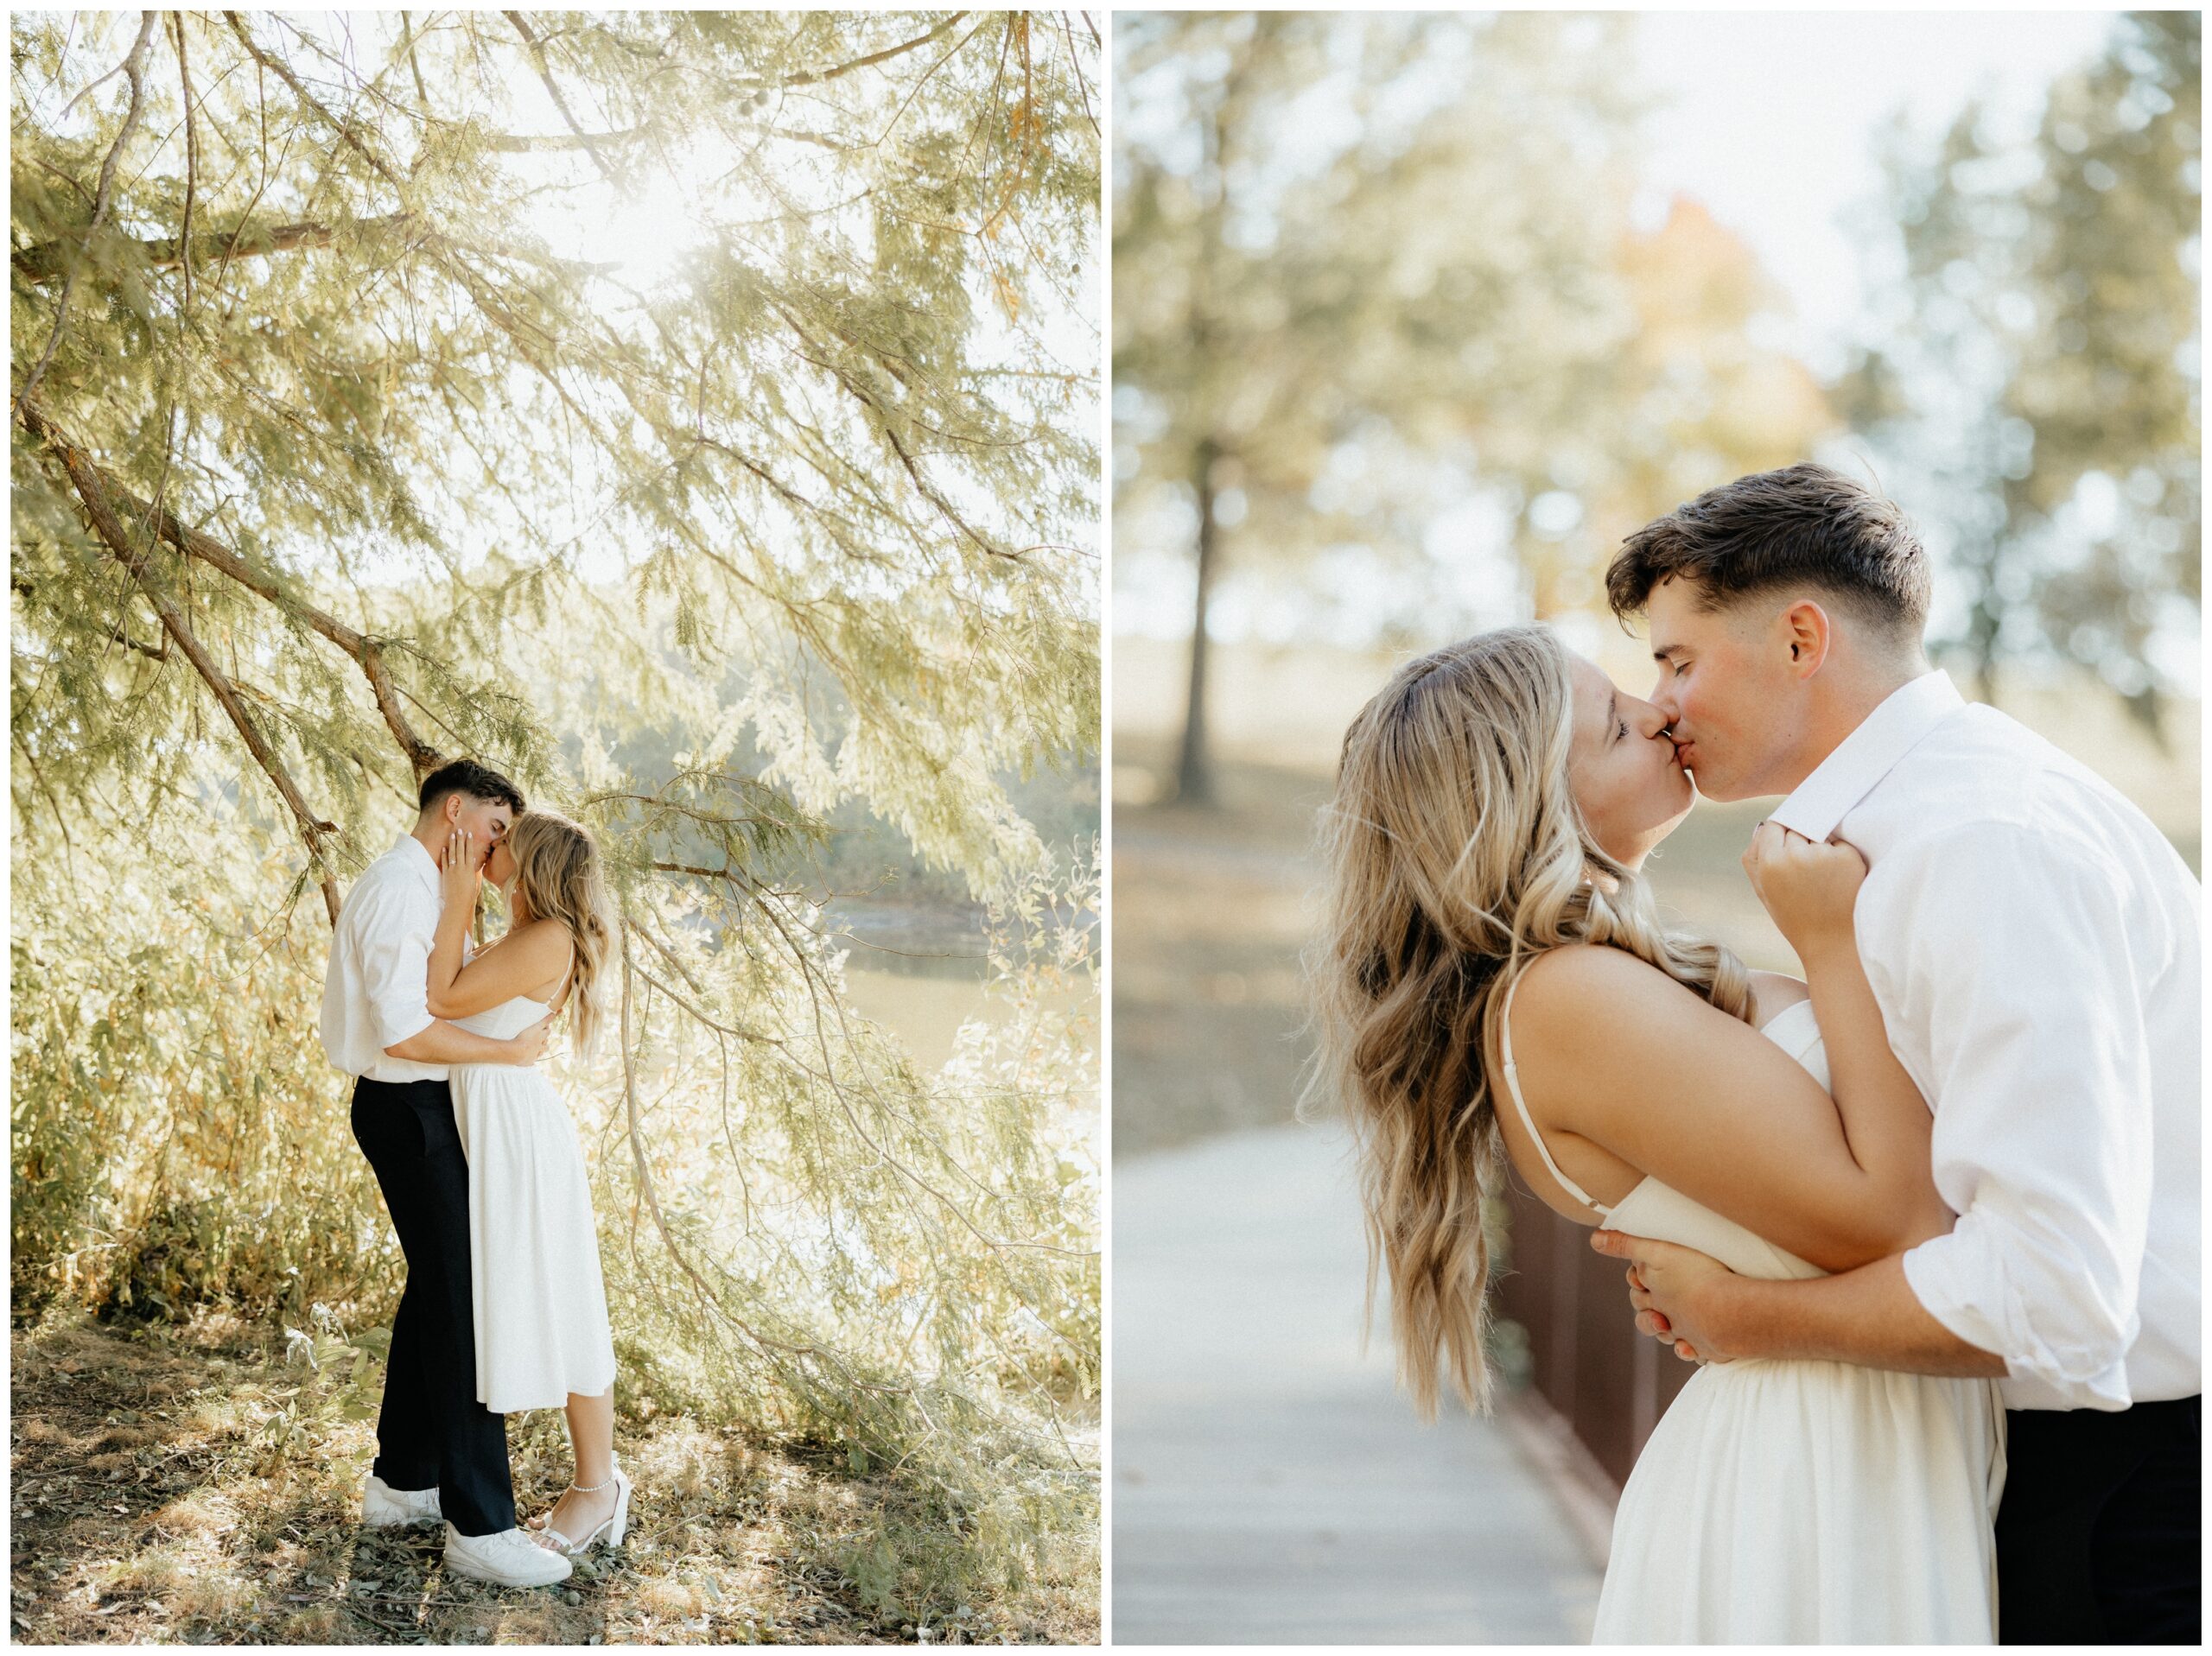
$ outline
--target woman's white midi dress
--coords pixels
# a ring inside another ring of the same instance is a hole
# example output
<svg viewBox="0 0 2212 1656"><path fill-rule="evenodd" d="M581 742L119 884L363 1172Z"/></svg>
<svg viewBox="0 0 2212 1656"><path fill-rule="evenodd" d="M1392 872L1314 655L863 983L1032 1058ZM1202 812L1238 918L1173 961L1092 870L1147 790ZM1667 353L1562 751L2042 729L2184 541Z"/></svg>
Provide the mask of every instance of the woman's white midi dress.
<svg viewBox="0 0 2212 1656"><path fill-rule="evenodd" d="M463 1063L448 1070L455 1118L467 1163L478 1399L498 1414L565 1406L569 1393L599 1396L614 1382L615 1364L588 1183L578 1135L565 1102L540 1067ZM493 1038L510 1039L548 1014L547 1003L519 996L457 1023L461 1027Z"/></svg>
<svg viewBox="0 0 2212 1656"><path fill-rule="evenodd" d="M1993 1523L2004 1477L2003 1411L1994 1380L1933 1378L1815 1361L1756 1360L1701 1367L1660 1419L1621 1494L1595 1625L1593 1643L1938 1644L1995 1642L1997 1608ZM1522 1106L1523 1124L1564 1189L1599 1213L1608 1228L1700 1249L1742 1275L1775 1280L1819 1277L1822 1272L1648 1177L1608 1212L1558 1172ZM1801 1001L1777 1015L1763 1030L1827 1088L1829 1074L1811 1003Z"/></svg>

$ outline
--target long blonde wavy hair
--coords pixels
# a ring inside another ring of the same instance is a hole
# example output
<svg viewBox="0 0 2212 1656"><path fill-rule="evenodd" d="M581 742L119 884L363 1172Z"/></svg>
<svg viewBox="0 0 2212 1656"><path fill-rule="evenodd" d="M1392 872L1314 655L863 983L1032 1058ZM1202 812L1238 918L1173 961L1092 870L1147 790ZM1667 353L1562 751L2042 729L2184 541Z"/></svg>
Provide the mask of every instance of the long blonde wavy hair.
<svg viewBox="0 0 2212 1656"><path fill-rule="evenodd" d="M556 812L531 810L515 819L505 841L516 864L515 889L530 919L556 921L566 929L575 946L574 977L569 993L577 1049L588 1055L604 1024L607 1008L606 968L616 940L616 914L598 846L586 828Z"/></svg>
<svg viewBox="0 0 2212 1656"><path fill-rule="evenodd" d="M1491 1377L1484 1350L1485 1287L1492 1267L1482 1213L1506 1168L1486 1055L1503 994L1537 955L1566 943L1605 944L1628 950L1738 1018L1749 1015L1748 974L1726 949L1662 929L1647 883L1594 842L1568 786L1573 705L1568 654L1550 629L1526 625L1486 632L1407 663L1360 712L1345 734L1334 796L1319 820L1325 872L1324 921L1306 956L1319 1053L1307 1104L1334 1096L1356 1131L1370 1249L1368 1315L1371 1324L1377 1264L1387 1268L1399 1377L1425 1420L1437 1412L1440 1355L1457 1393L1471 1411L1488 1412Z"/></svg>

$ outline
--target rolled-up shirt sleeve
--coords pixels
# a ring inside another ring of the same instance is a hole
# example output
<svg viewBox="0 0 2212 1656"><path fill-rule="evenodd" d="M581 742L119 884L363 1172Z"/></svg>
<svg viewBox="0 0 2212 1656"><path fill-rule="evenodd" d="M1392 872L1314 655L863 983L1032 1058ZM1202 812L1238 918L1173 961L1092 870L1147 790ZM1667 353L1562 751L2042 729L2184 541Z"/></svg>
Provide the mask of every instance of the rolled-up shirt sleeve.
<svg viewBox="0 0 2212 1656"><path fill-rule="evenodd" d="M429 1027L435 1020L429 1009L427 993L428 963L435 939L435 911L404 900L404 894L385 889L360 894L368 898L355 932L365 993L378 1046L386 1051Z"/></svg>
<svg viewBox="0 0 2212 1656"><path fill-rule="evenodd" d="M2124 921L2121 881L2091 844L2013 825L1985 823L1913 850L1907 867L1885 870L1862 893L1886 910L1871 918L1904 947L1886 951L1890 990L1929 1034L1929 1074L1916 1077L1937 1102L1931 1139L1935 1184L1959 1218L1955 1229L1905 1253L1904 1272L1921 1305L1961 1340L2005 1358L2011 1379L2033 1382L2061 1406L2119 1411L2131 1403L2124 1359L2135 1337L2152 1177L2152 1062Z"/></svg>

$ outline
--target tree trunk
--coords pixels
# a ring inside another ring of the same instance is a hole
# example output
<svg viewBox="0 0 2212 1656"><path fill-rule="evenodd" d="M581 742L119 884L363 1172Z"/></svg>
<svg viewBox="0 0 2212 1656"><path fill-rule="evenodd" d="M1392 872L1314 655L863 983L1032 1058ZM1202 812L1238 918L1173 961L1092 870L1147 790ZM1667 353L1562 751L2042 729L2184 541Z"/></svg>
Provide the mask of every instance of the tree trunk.
<svg viewBox="0 0 2212 1656"><path fill-rule="evenodd" d="M1192 471L1198 511L1197 574L1185 722L1177 772L1175 798L1181 803L1207 807L1216 804L1213 770L1205 721L1205 698L1209 648L1206 616L1218 556L1213 471L1219 450L1212 438L1202 438L1196 446Z"/></svg>

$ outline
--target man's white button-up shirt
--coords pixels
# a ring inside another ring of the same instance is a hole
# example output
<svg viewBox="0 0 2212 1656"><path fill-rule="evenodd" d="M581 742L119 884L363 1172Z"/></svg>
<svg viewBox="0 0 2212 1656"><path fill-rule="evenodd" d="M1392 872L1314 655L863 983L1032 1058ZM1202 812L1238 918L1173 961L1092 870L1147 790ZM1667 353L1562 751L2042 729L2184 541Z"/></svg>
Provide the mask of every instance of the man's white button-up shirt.
<svg viewBox="0 0 2212 1656"><path fill-rule="evenodd" d="M417 840L409 834L364 871L343 901L332 942L321 1017L321 1038L332 1063L346 1073L385 1082L447 1078L447 1066L393 1058L384 1050L422 1031L434 1022L427 1003L428 964L442 905L440 875L435 862Z"/></svg>
<svg viewBox="0 0 2212 1656"><path fill-rule="evenodd" d="M2200 1070L2201 887L2171 846L2140 811L2091 771L2000 712L1965 702L1941 670L1914 680L1891 695L1778 808L1770 818L1817 841L1834 834L1859 849L1870 866L1855 910L1859 946L1896 1053L1932 1106L1934 1180L1959 1222L1903 1258L1907 1282L1927 1310L1961 1339L2005 1359L2007 1407L2113 1410L2200 1391Z"/></svg>

